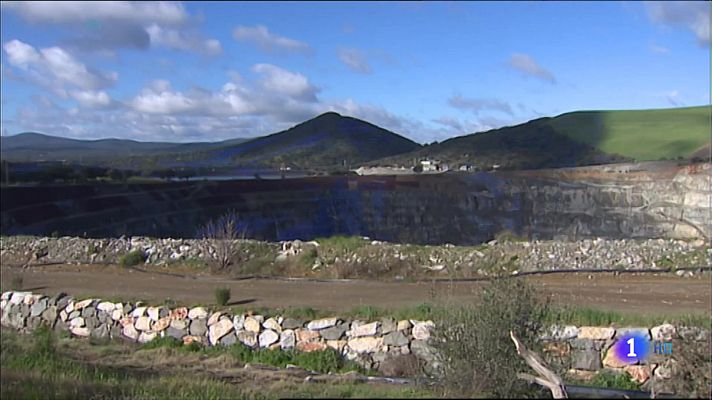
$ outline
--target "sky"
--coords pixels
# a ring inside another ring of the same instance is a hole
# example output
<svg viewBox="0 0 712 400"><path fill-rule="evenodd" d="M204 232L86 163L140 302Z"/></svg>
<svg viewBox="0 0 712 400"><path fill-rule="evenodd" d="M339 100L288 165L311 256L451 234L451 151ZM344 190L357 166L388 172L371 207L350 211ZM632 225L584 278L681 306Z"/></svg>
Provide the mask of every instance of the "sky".
<svg viewBox="0 0 712 400"><path fill-rule="evenodd" d="M648 109L710 104L710 2L104 2L1 2L1 59L0 84L2 136L28 131L81 139L122 138L144 141L213 141L261 136L282 130L328 111L363 119L423 144L577 110Z"/></svg>

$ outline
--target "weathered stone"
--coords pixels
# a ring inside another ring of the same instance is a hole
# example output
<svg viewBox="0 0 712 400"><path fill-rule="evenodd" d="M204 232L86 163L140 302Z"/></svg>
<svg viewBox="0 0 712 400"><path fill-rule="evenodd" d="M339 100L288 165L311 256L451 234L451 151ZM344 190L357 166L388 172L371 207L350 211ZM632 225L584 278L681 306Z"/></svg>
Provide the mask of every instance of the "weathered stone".
<svg viewBox="0 0 712 400"><path fill-rule="evenodd" d="M188 314L188 318L192 320L199 319L206 319L208 316L208 312L202 307L196 307L189 310Z"/></svg>
<svg viewBox="0 0 712 400"><path fill-rule="evenodd" d="M656 379L663 380L667 380L672 378L673 374L673 370L677 362L673 359L668 359L663 363L657 366L654 370L654 375Z"/></svg>
<svg viewBox="0 0 712 400"><path fill-rule="evenodd" d="M259 347L267 347L275 343L279 340L279 334L271 329L265 329L259 336Z"/></svg>
<svg viewBox="0 0 712 400"><path fill-rule="evenodd" d="M148 307L146 311L147 314L149 319L152 321L156 321L160 318L159 315L159 307Z"/></svg>
<svg viewBox="0 0 712 400"><path fill-rule="evenodd" d="M664 341L671 341L676 335L676 330L675 326L671 324L665 323L666 324L659 325L651 328L651 334L653 340Z"/></svg>
<svg viewBox="0 0 712 400"><path fill-rule="evenodd" d="M70 331L73 335L83 337L89 337L91 332L88 328L84 327L81 327L75 326L70 328Z"/></svg>
<svg viewBox="0 0 712 400"><path fill-rule="evenodd" d="M342 338L348 329L348 325L343 323L332 327L321 330L319 333L324 339L329 340L337 340Z"/></svg>
<svg viewBox="0 0 712 400"><path fill-rule="evenodd" d="M78 311L73 311L70 313L69 314L67 318L68 319L70 320L81 316L81 312L77 310Z"/></svg>
<svg viewBox="0 0 712 400"><path fill-rule="evenodd" d="M142 317L137 318L134 324L135 328L140 331L147 331L151 330L151 321L149 317L145 316L140 316Z"/></svg>
<svg viewBox="0 0 712 400"><path fill-rule="evenodd" d="M128 324L123 326L122 333L124 336L134 341L138 339L139 333L132 324Z"/></svg>
<svg viewBox="0 0 712 400"><path fill-rule="evenodd" d="M239 341L247 346L252 347L256 347L257 345L257 335L256 333L252 331L242 330L237 333L237 337Z"/></svg>
<svg viewBox="0 0 712 400"><path fill-rule="evenodd" d="M338 318L322 318L324 319L313 320L307 324L307 329L312 330L319 330L331 327L336 325L338 321Z"/></svg>
<svg viewBox="0 0 712 400"><path fill-rule="evenodd" d="M194 336L204 336L207 331L208 328L206 319L200 319L196 318L191 321L189 329L190 334Z"/></svg>
<svg viewBox="0 0 712 400"><path fill-rule="evenodd" d="M380 334L385 335L396 330L397 330L397 324L395 320L391 318L382 318L380 321Z"/></svg>
<svg viewBox="0 0 712 400"><path fill-rule="evenodd" d="M187 329L190 322L189 320L183 319L172 319L170 323L170 327L174 329L181 330L185 330Z"/></svg>
<svg viewBox="0 0 712 400"><path fill-rule="evenodd" d="M92 317L96 315L96 309L95 309L92 307L86 307L82 309L81 313L83 317L87 318Z"/></svg>
<svg viewBox="0 0 712 400"><path fill-rule="evenodd" d="M222 312L215 312L210 315L210 316L207 323L209 327L213 325L218 322L218 321L223 314Z"/></svg>
<svg viewBox="0 0 712 400"><path fill-rule="evenodd" d="M321 351L326 349L327 347L326 343L322 342L298 342L296 346L296 349L303 352Z"/></svg>
<svg viewBox="0 0 712 400"><path fill-rule="evenodd" d="M572 368L577 369L595 371L599 370L601 367L601 363L600 352L591 348L590 350L577 350L573 352L572 357Z"/></svg>
<svg viewBox="0 0 712 400"><path fill-rule="evenodd" d="M613 338L616 332L614 328L608 327L582 326L579 330L577 337L580 339L603 340L607 340Z"/></svg>
<svg viewBox="0 0 712 400"><path fill-rule="evenodd" d="M30 330L34 330L38 328L41 324L41 318L37 317L29 317L26 324L28 329Z"/></svg>
<svg viewBox="0 0 712 400"><path fill-rule="evenodd" d="M595 350L600 351L603 347L606 342L602 340L582 339L578 337L569 341L572 348L580 350ZM557 342L560 343L566 343L564 342Z"/></svg>
<svg viewBox="0 0 712 400"><path fill-rule="evenodd" d="M347 340L327 340L326 343L327 346L336 350L341 353L344 349L347 344Z"/></svg>
<svg viewBox="0 0 712 400"><path fill-rule="evenodd" d="M100 325L95 328L91 330L91 336L95 338L108 338L109 336L109 330L108 326L104 325Z"/></svg>
<svg viewBox="0 0 712 400"><path fill-rule="evenodd" d="M123 314L127 315L131 314L133 316L132 312L134 309L133 310L133 305L129 303L127 303L123 305Z"/></svg>
<svg viewBox="0 0 712 400"><path fill-rule="evenodd" d="M157 337L157 333L153 332L141 332L138 337L138 342L141 343L146 343L151 341Z"/></svg>
<svg viewBox="0 0 712 400"><path fill-rule="evenodd" d="M235 331L244 330L245 316L241 314L233 317L233 324Z"/></svg>
<svg viewBox="0 0 712 400"><path fill-rule="evenodd" d="M306 329L299 329L295 330L297 342L305 342L319 340L320 336L319 332L313 331Z"/></svg>
<svg viewBox="0 0 712 400"><path fill-rule="evenodd" d="M371 353L376 352L381 350L384 344L382 337L359 337L352 339L348 340L348 345L350 349L358 353Z"/></svg>
<svg viewBox="0 0 712 400"><path fill-rule="evenodd" d="M47 309L48 305L48 300L47 298L43 298L36 302L31 306L30 316L33 317L37 317L39 316Z"/></svg>
<svg viewBox="0 0 712 400"><path fill-rule="evenodd" d="M304 326L304 322L300 320L289 318L285 318L283 322L282 323L282 328L285 329L294 329L301 328Z"/></svg>
<svg viewBox="0 0 712 400"><path fill-rule="evenodd" d="M353 325L350 331L346 332L347 336L355 338L365 336L376 336L380 322L373 322L367 324L359 325L355 327Z"/></svg>
<svg viewBox="0 0 712 400"><path fill-rule="evenodd" d="M422 359L428 364L433 364L437 359L437 352L432 346L428 345L426 341L422 340L413 340L410 345L410 349L413 354Z"/></svg>
<svg viewBox="0 0 712 400"><path fill-rule="evenodd" d="M187 335L187 331L183 329L177 329L172 326L169 326L166 330L166 335L180 340L185 336Z"/></svg>
<svg viewBox="0 0 712 400"><path fill-rule="evenodd" d="M147 308L148 307L142 306L138 307L137 307L131 311L131 316L136 317L141 317L145 315Z"/></svg>
<svg viewBox="0 0 712 400"><path fill-rule="evenodd" d="M13 292L9 300L11 305L18 305L23 303L25 297L31 295L31 293L29 292Z"/></svg>
<svg viewBox="0 0 712 400"><path fill-rule="evenodd" d="M122 309L116 309L111 312L111 316L112 320L117 321L121 319L124 315L124 314Z"/></svg>
<svg viewBox="0 0 712 400"><path fill-rule="evenodd" d="M50 323L50 325L54 323L57 318L57 307L55 306L50 306L42 313L41 318Z"/></svg>
<svg viewBox="0 0 712 400"><path fill-rule="evenodd" d="M85 326L85 323L84 318L80 317L76 317L76 318L71 319L69 325L71 327L81 327Z"/></svg>
<svg viewBox="0 0 712 400"><path fill-rule="evenodd" d="M170 316L170 310L165 307L159 307L159 319L161 318L165 318Z"/></svg>
<svg viewBox="0 0 712 400"><path fill-rule="evenodd" d="M92 303L94 299L87 299L82 301L76 302L74 304L73 310L75 311L82 310L88 306Z"/></svg>
<svg viewBox="0 0 712 400"><path fill-rule="evenodd" d="M390 346L406 346L409 342L408 338L400 331L393 331L384 336L384 344Z"/></svg>
<svg viewBox="0 0 712 400"><path fill-rule="evenodd" d="M231 321L227 319L219 320L209 327L209 335L208 333L210 343L213 345L217 344L220 339L227 334L233 330L233 326Z"/></svg>
<svg viewBox="0 0 712 400"><path fill-rule="evenodd" d="M107 322L107 321L111 321L110 315L103 311L98 311L97 314L97 318L99 322L103 324Z"/></svg>
<svg viewBox="0 0 712 400"><path fill-rule="evenodd" d="M622 368L630 364L632 364L626 360L621 360L616 356L614 351L614 347L610 347L606 353L606 355L603 360L604 367L615 368Z"/></svg>
<svg viewBox="0 0 712 400"><path fill-rule="evenodd" d="M69 296L64 293L59 293L57 294L51 298L50 303L55 302L56 305L58 310L62 310L62 309L67 307L67 306L73 299Z"/></svg>
<svg viewBox="0 0 712 400"><path fill-rule="evenodd" d="M188 309L185 307L180 307L170 311L169 315L172 320L182 320L188 318Z"/></svg>
<svg viewBox="0 0 712 400"><path fill-rule="evenodd" d="M98 327L99 323L96 317L87 317L85 318L84 319L85 325L89 330L94 329L97 325Z"/></svg>
<svg viewBox="0 0 712 400"><path fill-rule="evenodd" d="M260 322L256 319L250 316L245 319L244 325L244 329L251 332L258 333L260 332Z"/></svg>
<svg viewBox="0 0 712 400"><path fill-rule="evenodd" d="M164 330L168 328L171 322L170 317L165 317L161 318L152 325L151 330L155 332L159 332Z"/></svg>
<svg viewBox="0 0 712 400"><path fill-rule="evenodd" d="M107 313L111 313L115 308L114 303L108 302L101 302L96 306L97 310L102 311Z"/></svg>
<svg viewBox="0 0 712 400"><path fill-rule="evenodd" d="M647 381L650 377L651 372L649 365L628 365L624 367L624 371L630 375L631 380L639 384L642 384Z"/></svg>
<svg viewBox="0 0 712 400"><path fill-rule="evenodd" d="M427 340L431 337L431 333L435 326L432 321L426 321L424 322L418 322L413 325L412 332L414 339L419 340Z"/></svg>
<svg viewBox="0 0 712 400"><path fill-rule="evenodd" d="M224 336L220 339L219 344L223 346L230 346L234 345L237 341L237 338L235 333L234 332L230 332L230 333Z"/></svg>
<svg viewBox="0 0 712 400"><path fill-rule="evenodd" d="M262 323L262 325L265 329L269 329L277 332L281 332L282 330L281 326L280 325L275 318L270 318L268 319Z"/></svg>
<svg viewBox="0 0 712 400"><path fill-rule="evenodd" d="M295 347L296 341L296 336L294 331L290 329L284 329L280 334L279 344L282 349L290 349Z"/></svg>
<svg viewBox="0 0 712 400"><path fill-rule="evenodd" d="M571 325L563 326L555 325L550 327L541 335L541 339L546 340L563 341L572 339L578 337L579 329L575 326Z"/></svg>
<svg viewBox="0 0 712 400"><path fill-rule="evenodd" d="M109 327L109 334L111 338L119 338L121 337L122 327L116 324L113 325Z"/></svg>

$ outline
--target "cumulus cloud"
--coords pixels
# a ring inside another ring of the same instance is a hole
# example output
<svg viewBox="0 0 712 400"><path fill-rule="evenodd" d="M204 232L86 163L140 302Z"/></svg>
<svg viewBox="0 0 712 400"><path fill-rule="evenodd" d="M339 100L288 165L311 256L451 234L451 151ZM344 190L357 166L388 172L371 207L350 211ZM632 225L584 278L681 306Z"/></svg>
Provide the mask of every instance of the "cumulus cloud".
<svg viewBox="0 0 712 400"><path fill-rule="evenodd" d="M290 97L307 101L316 101L319 89L312 85L304 75L288 71L279 67L269 64L255 64L251 70L263 76L259 84L267 91L286 95Z"/></svg>
<svg viewBox="0 0 712 400"><path fill-rule="evenodd" d="M270 32L268 28L262 25L254 26L238 26L233 31L233 37L235 40L254 44L264 51L269 52L283 51L287 52L304 53L310 53L313 49L306 43Z"/></svg>
<svg viewBox="0 0 712 400"><path fill-rule="evenodd" d="M520 53L513 53L509 60L509 66L519 71L525 75L537 78L552 84L556 84L556 79L552 73L540 65L529 55Z"/></svg>
<svg viewBox="0 0 712 400"><path fill-rule="evenodd" d="M710 32L710 2L706 1L679 1L671 2L667 1L663 2L646 2L646 9L651 20L656 23L673 27L681 27L688 30L695 35L699 45L708 49L711 43Z"/></svg>
<svg viewBox="0 0 712 400"><path fill-rule="evenodd" d="M348 48L343 48L339 50L339 58L341 62L353 71L358 73L365 74L372 74L372 69L368 62L366 55L358 49Z"/></svg>
<svg viewBox="0 0 712 400"><path fill-rule="evenodd" d="M102 72L94 70L88 67L62 48L56 47L37 49L26 43L15 39L3 44L3 48L8 57L8 62L26 73L28 80L34 83L52 90L63 97L67 97L66 88L71 87L87 90L95 90L110 87L117 81L119 75L115 72Z"/></svg>
<svg viewBox="0 0 712 400"><path fill-rule="evenodd" d="M111 51L121 48L146 49L152 45L212 55L220 54L222 50L220 43L217 39L205 39L196 28L196 20L187 13L182 4L173 2L126 2L122 1L104 2L3 2L1 7L16 13L29 22L39 24L53 24L65 28L71 35L63 40L64 46L83 51Z"/></svg>
<svg viewBox="0 0 712 400"><path fill-rule="evenodd" d="M113 101L105 91L81 90L74 90L70 92L71 97L77 101L84 106L89 107L105 107L109 106Z"/></svg>
<svg viewBox="0 0 712 400"><path fill-rule="evenodd" d="M507 114L511 116L513 113L511 105L503 101L495 99L481 99L469 98L459 95L455 95L448 99L448 104L452 107L463 110L468 110L478 115L481 111L489 110L496 111Z"/></svg>

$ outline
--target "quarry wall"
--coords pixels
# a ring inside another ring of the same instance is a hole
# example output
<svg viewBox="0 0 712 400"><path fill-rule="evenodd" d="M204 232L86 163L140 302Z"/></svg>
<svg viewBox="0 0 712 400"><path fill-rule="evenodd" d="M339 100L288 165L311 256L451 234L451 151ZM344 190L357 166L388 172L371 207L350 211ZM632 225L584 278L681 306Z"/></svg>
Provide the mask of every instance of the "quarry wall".
<svg viewBox="0 0 712 400"><path fill-rule="evenodd" d="M101 237L138 236L196 238L200 226L229 210L235 210L243 222L250 238L265 240L306 240L338 234L366 236L379 240L414 243L471 245L490 240L499 232L507 230L533 239L582 238L709 238L711 216L710 163L685 167L667 167L662 171L635 170L629 167L498 173L428 175L323 177L281 180L213 181L151 184L8 187L2 189L1 231L4 236L21 234Z"/></svg>
<svg viewBox="0 0 712 400"><path fill-rule="evenodd" d="M423 365L426 373L437 375L442 363L433 345L436 326L432 321L402 320L383 318L377 321L363 321L337 317L309 320L249 314L236 314L204 307L180 307L150 306L140 303L116 302L97 299L76 299L64 294L49 296L28 292L6 291L0 297L1 326L25 332L31 331L44 324L55 330L68 331L72 336L120 339L143 344L160 337L170 336L187 344L194 342L210 346L229 346L239 342L251 348L294 349L306 352L333 349L367 369L376 369L391 376L398 371L393 365L405 357L413 357ZM540 338L544 345L544 355L553 368L566 371L568 377L586 379L603 370L615 373L627 373L631 379L643 385L655 378L657 388L663 388L673 376L674 361L670 355L657 355L635 364L622 363L614 354L613 345L618 338L634 333L653 341L676 343L677 348L709 340L709 330L664 324L659 326L626 328L581 326L551 326Z"/></svg>

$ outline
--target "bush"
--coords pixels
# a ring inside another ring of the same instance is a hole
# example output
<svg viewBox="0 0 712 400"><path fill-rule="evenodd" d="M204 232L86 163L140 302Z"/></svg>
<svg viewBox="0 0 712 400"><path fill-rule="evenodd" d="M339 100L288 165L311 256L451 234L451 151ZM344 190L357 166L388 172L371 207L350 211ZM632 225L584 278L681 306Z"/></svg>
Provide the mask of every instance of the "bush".
<svg viewBox="0 0 712 400"><path fill-rule="evenodd" d="M458 395L485 395L497 397L520 397L528 393L527 384L515 376L519 372L531 372L517 353L509 334L511 329L529 349L537 350L536 339L542 328L542 323L548 309L548 301L541 302L533 288L520 279L504 279L494 281L485 288L477 305L447 307L434 319L438 328L435 332L434 345L443 359L443 384L446 391L452 390Z"/></svg>
<svg viewBox="0 0 712 400"><path fill-rule="evenodd" d="M214 292L216 303L220 306L226 306L229 301L231 296L230 289L228 288L217 288Z"/></svg>
<svg viewBox="0 0 712 400"><path fill-rule="evenodd" d="M134 250L121 256L120 260L120 265L124 267L130 266L134 266L139 264L145 262L146 256L142 251L138 250Z"/></svg>
<svg viewBox="0 0 712 400"><path fill-rule="evenodd" d="M243 224L240 223L237 215L233 210L216 219L210 221L199 229L198 236L209 241L210 245L214 251L214 258L211 264L213 272L220 272L224 271L233 263L233 259L239 251L238 239L244 239L246 230Z"/></svg>

